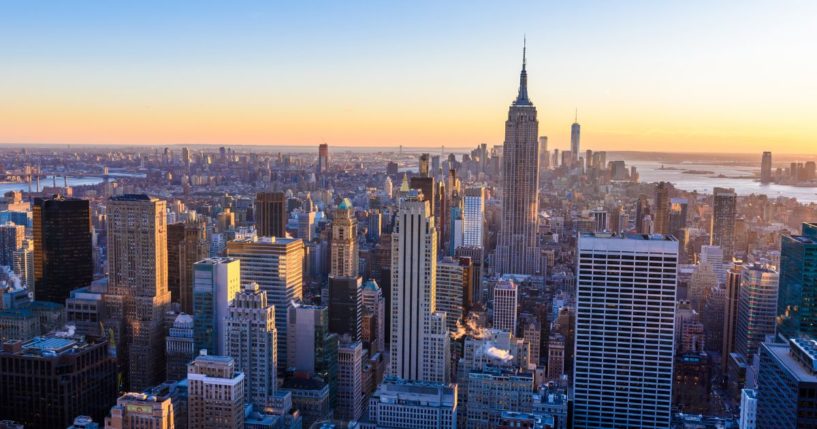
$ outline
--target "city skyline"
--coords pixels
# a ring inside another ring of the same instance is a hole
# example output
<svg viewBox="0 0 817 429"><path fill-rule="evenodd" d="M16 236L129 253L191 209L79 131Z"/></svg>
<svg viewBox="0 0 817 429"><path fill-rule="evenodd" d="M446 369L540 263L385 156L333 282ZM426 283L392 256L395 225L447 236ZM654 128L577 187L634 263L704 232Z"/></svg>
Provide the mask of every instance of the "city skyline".
<svg viewBox="0 0 817 429"><path fill-rule="evenodd" d="M810 119L817 88L811 79L817 63L803 52L817 31L807 24L813 4L779 7L755 2L738 7L727 5L558 5L526 4L526 13L487 3L471 8L462 4L378 5L324 5L306 10L298 6L255 5L236 8L153 4L63 6L56 3L36 12L21 6L3 6L6 21L0 30L9 65L0 72L6 102L0 109L0 143L17 144L183 145L188 144L314 146L325 141L334 146L468 147L481 142L501 145L502 135L495 122L510 99L521 38L527 34L531 96L538 100L542 135L548 135L550 148L569 148L570 126L577 107L583 147L605 150L763 151L810 153L817 130Z"/></svg>

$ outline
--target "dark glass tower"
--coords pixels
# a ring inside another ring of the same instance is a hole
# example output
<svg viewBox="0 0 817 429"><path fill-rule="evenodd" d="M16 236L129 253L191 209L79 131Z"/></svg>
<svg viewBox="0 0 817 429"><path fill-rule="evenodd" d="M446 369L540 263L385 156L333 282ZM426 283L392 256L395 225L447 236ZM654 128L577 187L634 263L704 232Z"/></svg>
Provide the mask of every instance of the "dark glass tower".
<svg viewBox="0 0 817 429"><path fill-rule="evenodd" d="M802 228L802 235L785 235L781 237L780 281L777 308L777 334L789 339L804 334L817 339L817 223L803 223Z"/></svg>
<svg viewBox="0 0 817 429"><path fill-rule="evenodd" d="M259 192L256 197L256 228L259 237L286 237L287 207L287 198L283 192Z"/></svg>
<svg viewBox="0 0 817 429"><path fill-rule="evenodd" d="M56 196L46 199L40 198L34 199L33 210L34 263L35 283L35 298L38 300L62 303L68 298L71 290L89 285L93 278L92 240L89 201L80 199L67 199L61 196Z"/></svg>

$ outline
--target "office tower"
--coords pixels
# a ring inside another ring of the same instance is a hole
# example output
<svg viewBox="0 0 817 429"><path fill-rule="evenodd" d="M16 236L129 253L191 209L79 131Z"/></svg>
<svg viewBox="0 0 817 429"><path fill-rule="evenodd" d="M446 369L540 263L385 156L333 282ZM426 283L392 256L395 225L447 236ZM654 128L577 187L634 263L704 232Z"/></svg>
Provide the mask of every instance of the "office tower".
<svg viewBox="0 0 817 429"><path fill-rule="evenodd" d="M607 211L601 208L598 208L590 211L590 213L593 223L592 232L607 232L609 223L608 220L608 215Z"/></svg>
<svg viewBox="0 0 817 429"><path fill-rule="evenodd" d="M328 310L326 306L303 305L293 302L288 308L288 324L290 333L287 338L288 345L287 366L289 371L306 374L310 377L316 376L329 385L330 398L333 404L336 393L337 380L338 336L329 331L328 317Z"/></svg>
<svg viewBox="0 0 817 429"><path fill-rule="evenodd" d="M529 323L526 323L523 327L523 340L528 343L530 348L530 362L540 367L542 366L540 361L541 345L541 328L538 320L534 319Z"/></svg>
<svg viewBox="0 0 817 429"><path fill-rule="evenodd" d="M760 178L762 183L770 183L772 180L772 153L768 151L762 153L761 170Z"/></svg>
<svg viewBox="0 0 817 429"><path fill-rule="evenodd" d="M701 261L696 267L690 278L688 285L688 298L693 309L699 313L702 312L705 302L707 301L712 290L718 286L717 276L709 262L705 261Z"/></svg>
<svg viewBox="0 0 817 429"><path fill-rule="evenodd" d="M315 219L316 213L313 211L306 211L298 214L298 238L300 238L306 243L311 242L313 238L314 234L315 224Z"/></svg>
<svg viewBox="0 0 817 429"><path fill-rule="evenodd" d="M13 266L14 258L14 252L22 247L25 236L25 227L22 225L16 225L10 222L0 226L0 265L5 266Z"/></svg>
<svg viewBox="0 0 817 429"><path fill-rule="evenodd" d="M35 282L34 253L34 244L32 240L26 239L18 249L12 254L12 269L19 277L23 285L30 291L34 292L36 297Z"/></svg>
<svg viewBox="0 0 817 429"><path fill-rule="evenodd" d="M518 296L518 289L516 283L512 280L503 278L498 282L494 288L493 303L493 328L501 330L516 335Z"/></svg>
<svg viewBox="0 0 817 429"><path fill-rule="evenodd" d="M518 97L510 107L505 127L505 139L503 147L503 178L501 190L502 208L502 226L499 232L496 254L496 272L501 273L531 274L542 273L541 254L537 241L538 223L538 184L539 180L538 161L538 124L536 108L528 98L527 89L527 75L525 67L525 57L523 48L523 62Z"/></svg>
<svg viewBox="0 0 817 429"><path fill-rule="evenodd" d="M184 146L181 150L182 163L183 161L184 165L189 167L191 161L190 152L188 148Z"/></svg>
<svg viewBox="0 0 817 429"><path fill-rule="evenodd" d="M678 242L671 236L626 235L620 238L596 234L584 234L579 237L576 286L577 296L574 373L574 427L578 429L606 427L645 427L670 428L675 337L674 332L678 258ZM615 356L616 363L609 363L610 356ZM628 368L625 373L614 368ZM614 343L609 338L619 338ZM595 311L601 307L605 312Z"/></svg>
<svg viewBox="0 0 817 429"><path fill-rule="evenodd" d="M656 186L655 205L654 228L654 232L660 234L673 234L669 227L670 219L670 204L669 193L671 185L666 182L659 182Z"/></svg>
<svg viewBox="0 0 817 429"><path fill-rule="evenodd" d="M722 357L721 367L726 369L729 358L729 355L735 351L735 337L736 331L741 278L742 265L737 265L727 272L723 314L724 321L722 338L723 342L721 353Z"/></svg>
<svg viewBox="0 0 817 429"><path fill-rule="evenodd" d="M550 161L548 149L548 136L539 136L539 168L540 172L549 169Z"/></svg>
<svg viewBox="0 0 817 429"><path fill-rule="evenodd" d="M398 174L398 170L399 166L396 162L390 161L387 164L386 174L390 176L393 176Z"/></svg>
<svg viewBox="0 0 817 429"><path fill-rule="evenodd" d="M291 302L301 300L303 295L303 272L304 250L303 242L299 239L291 239L275 237L239 239L227 243L227 256L239 259L241 263L241 284L256 282L267 295L268 299L275 307L276 328L280 341L278 341L278 355L282 360L287 354L287 321L287 309Z"/></svg>
<svg viewBox="0 0 817 429"><path fill-rule="evenodd" d="M57 196L47 199L35 198L32 208L33 212L33 223L35 288L36 300L63 303L68 296L71 290L89 285L93 278L93 256L90 209L88 200L83 200Z"/></svg>
<svg viewBox="0 0 817 429"><path fill-rule="evenodd" d="M447 329L451 332L457 332L457 324L462 322L464 313L467 309L467 304L472 288L472 280L471 259L466 257L457 258L445 257L437 263L436 288L436 305L437 311L445 313Z"/></svg>
<svg viewBox="0 0 817 429"><path fill-rule="evenodd" d="M142 393L126 393L117 399L117 403L110 410L110 417L105 417L105 429L168 429L177 427L174 423L176 419L172 402L170 398L160 398Z"/></svg>
<svg viewBox="0 0 817 429"><path fill-rule="evenodd" d="M130 390L139 391L163 381L165 367L164 356L165 336L164 317L170 302L170 295L167 284L167 249L166 202L143 194L128 194L112 197L107 203L108 260L109 277L107 294L102 297L111 320L105 326L114 330L120 350L116 354L128 375Z"/></svg>
<svg viewBox="0 0 817 429"><path fill-rule="evenodd" d="M737 319L735 334L735 351L741 354L750 360L758 350L758 346L764 341L765 335L775 334L775 321L779 279L778 273L767 267L755 264L744 266L741 273Z"/></svg>
<svg viewBox="0 0 817 429"><path fill-rule="evenodd" d="M366 429L384 427L427 429L457 429L457 417L458 405L456 384L447 385L414 381L407 381L394 378L389 378L379 385L369 400L369 419L361 427Z"/></svg>
<svg viewBox="0 0 817 429"><path fill-rule="evenodd" d="M190 428L215 429L244 429L245 375L237 370L234 358L223 356L215 356L203 354L196 357L188 366L188 423Z"/></svg>
<svg viewBox="0 0 817 429"><path fill-rule="evenodd" d="M578 160L580 152L580 125L577 121L577 111L574 120L574 122L571 126L571 151L574 161Z"/></svg>
<svg viewBox="0 0 817 429"><path fill-rule="evenodd" d="M319 150L316 173L320 175L327 172L329 168L329 149L328 144L324 143L319 145Z"/></svg>
<svg viewBox="0 0 817 429"><path fill-rule="evenodd" d="M363 285L362 295L364 311L364 315L370 315L371 324L368 325L369 329L367 334L365 328L363 329L362 338L364 345L368 348L370 356L378 352L385 352L385 325L386 327L385 312L386 304L385 297L383 292L374 279L369 279Z"/></svg>
<svg viewBox="0 0 817 429"><path fill-rule="evenodd" d="M765 342L760 345L760 362L757 380L756 429L793 429L817 427L817 376L815 370L817 363L817 341L805 338L793 338L782 344Z"/></svg>
<svg viewBox="0 0 817 429"><path fill-rule="evenodd" d="M108 355L108 342L90 343L70 332L57 332L48 335L35 337L27 341L14 340L4 342L0 351L0 403L0 416L5 419L13 419L29 428L58 428L67 427L77 415L88 415L101 422L112 404L116 394L116 362Z"/></svg>
<svg viewBox="0 0 817 429"><path fill-rule="evenodd" d="M357 341L343 341L342 339L338 348L337 394L335 410L335 418L346 421L353 420L359 420L362 414L363 409L362 372L362 366L363 348L361 342Z"/></svg>
<svg viewBox="0 0 817 429"><path fill-rule="evenodd" d="M449 337L446 327L446 314L436 312L437 236L434 219L428 202L419 200L417 192L409 193L400 206L392 239L391 290L391 361L390 374L406 380L419 380L431 382L447 382L449 375Z"/></svg>
<svg viewBox="0 0 817 429"><path fill-rule="evenodd" d="M720 246L723 250L723 254L724 261L731 261L734 255L735 243L736 201L737 197L733 189L721 188L715 187L713 193L713 211L710 232L710 244Z"/></svg>
<svg viewBox="0 0 817 429"><path fill-rule="evenodd" d="M329 327L330 331L341 335L347 334L357 341L361 338L363 307L362 280L361 276L353 277L333 277L329 276Z"/></svg>
<svg viewBox="0 0 817 429"><path fill-rule="evenodd" d="M278 366L277 353L277 334L275 326L275 308L268 302L266 294L257 283L243 284L241 291L236 295L229 307L229 314L226 319L225 342L225 354L235 360L237 370L245 374L245 395L246 401L260 408L272 406L276 388L276 375Z"/></svg>
<svg viewBox="0 0 817 429"><path fill-rule="evenodd" d="M463 246L482 248L484 246L485 228L485 189L482 187L475 187L465 189L463 209L463 219L464 223L463 230Z"/></svg>
<svg viewBox="0 0 817 429"><path fill-rule="evenodd" d="M650 215L650 208L648 200L646 195L640 194L636 203L635 224L635 232L639 234L645 233L647 229L644 224L645 218Z"/></svg>
<svg viewBox="0 0 817 429"><path fill-rule="evenodd" d="M376 209L369 210L369 212L367 224L368 228L367 235L367 239L371 242L375 242L379 241L383 228L383 216L380 211Z"/></svg>
<svg viewBox="0 0 817 429"><path fill-rule="evenodd" d="M286 224L288 219L287 200L286 195L282 192L260 192L256 194L255 207L255 214L257 235L260 237L286 237Z"/></svg>
<svg viewBox="0 0 817 429"><path fill-rule="evenodd" d="M410 179L408 189L402 192L404 193L410 189L415 189L420 190L422 199L422 201L428 201L430 204L431 214L437 213L438 205L436 201L436 198L440 192L435 192L435 180L433 177L415 176Z"/></svg>
<svg viewBox="0 0 817 429"><path fill-rule="evenodd" d="M336 277L356 277L358 273L357 225L357 221L354 215L354 209L351 202L347 197L337 207L332 223L331 256L331 266L329 275Z"/></svg>
<svg viewBox="0 0 817 429"><path fill-rule="evenodd" d="M430 157L428 153L424 153L420 155L419 160L418 174L422 177L430 177L429 170L429 163Z"/></svg>
<svg viewBox="0 0 817 429"><path fill-rule="evenodd" d="M187 364L193 360L197 354L194 339L194 318L187 314L179 314L175 319L166 339L166 379L177 381L185 379L187 372Z"/></svg>
<svg viewBox="0 0 817 429"><path fill-rule="evenodd" d="M167 225L168 285L171 295L171 301L181 304L181 310L189 314L193 313L193 264L209 256L209 251L205 224L198 222L181 222L181 223Z"/></svg>
<svg viewBox="0 0 817 429"><path fill-rule="evenodd" d="M802 223L802 235L782 235L781 240L780 271L780 285L777 306L777 330L779 335L785 338L794 338L801 334L817 339L817 303L814 299L817 294L817 223Z"/></svg>
<svg viewBox="0 0 817 429"><path fill-rule="evenodd" d="M670 198L670 204L668 233L674 235L677 239L681 234L681 230L686 227L686 223L688 206L688 200L685 198Z"/></svg>
<svg viewBox="0 0 817 429"><path fill-rule="evenodd" d="M223 257L203 259L193 265L194 278L193 297L194 334L196 350L206 349L209 354L220 355L225 355L224 341L226 330L226 323L225 319L229 313L229 306L236 293L240 291L241 277L241 263L239 259Z"/></svg>

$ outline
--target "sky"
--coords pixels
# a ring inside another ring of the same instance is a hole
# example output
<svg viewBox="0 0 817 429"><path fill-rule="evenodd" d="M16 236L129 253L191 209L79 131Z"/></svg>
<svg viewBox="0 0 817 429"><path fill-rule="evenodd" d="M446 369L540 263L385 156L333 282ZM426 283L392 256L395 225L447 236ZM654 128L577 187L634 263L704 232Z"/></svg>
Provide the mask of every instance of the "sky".
<svg viewBox="0 0 817 429"><path fill-rule="evenodd" d="M582 149L662 151L817 153L817 2L811 1L597 1L369 1L229 1L0 1L0 143L22 145L28 143L148 145L203 144L316 145L324 141L333 146L473 147L480 143L502 144L507 108L517 94L523 37L527 38L529 93L538 110L540 135L548 135L551 149L569 147L569 130L577 108L582 130Z"/></svg>

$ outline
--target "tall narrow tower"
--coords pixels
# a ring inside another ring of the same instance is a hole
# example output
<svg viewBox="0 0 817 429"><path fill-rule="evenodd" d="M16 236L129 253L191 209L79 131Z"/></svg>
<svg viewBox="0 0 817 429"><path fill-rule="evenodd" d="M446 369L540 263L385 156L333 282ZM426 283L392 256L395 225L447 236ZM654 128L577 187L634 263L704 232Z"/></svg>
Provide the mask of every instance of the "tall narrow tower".
<svg viewBox="0 0 817 429"><path fill-rule="evenodd" d="M573 161L577 163L580 152L580 125L577 120L577 112L575 117L574 122L571 126L571 150Z"/></svg>
<svg viewBox="0 0 817 429"><path fill-rule="evenodd" d="M505 127L505 139L503 148L502 219L502 227L498 239L495 271L501 273L533 274L542 272L541 255L537 243L538 177L538 124L536 108L528 98L525 52L523 47L523 61L518 96L510 107Z"/></svg>

